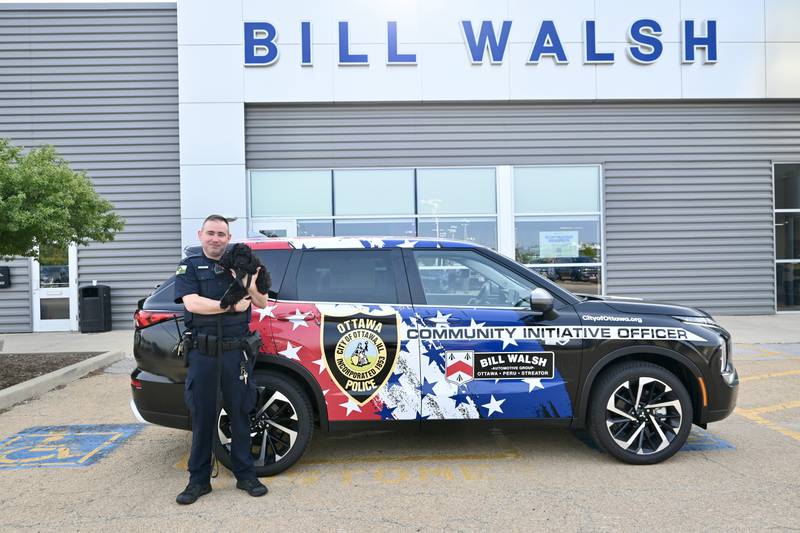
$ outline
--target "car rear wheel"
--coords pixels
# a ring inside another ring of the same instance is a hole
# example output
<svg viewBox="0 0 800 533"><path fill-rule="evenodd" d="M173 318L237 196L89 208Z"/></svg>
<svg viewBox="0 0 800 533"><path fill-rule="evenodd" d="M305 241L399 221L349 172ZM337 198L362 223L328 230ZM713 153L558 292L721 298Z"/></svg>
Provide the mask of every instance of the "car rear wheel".
<svg viewBox="0 0 800 533"><path fill-rule="evenodd" d="M279 374L256 371L254 375L258 390L258 398L255 409L250 415L251 453L256 476L261 477L275 475L289 468L302 456L310 441L313 429L313 413L306 394L290 379ZM214 454L226 468L232 469L231 454L231 430L228 415L223 408L218 414L214 443Z"/></svg>
<svg viewBox="0 0 800 533"><path fill-rule="evenodd" d="M681 381L673 374L662 367L646 362L631 362L610 368L600 379L593 392L590 408L590 429L593 437L599 446L621 461L632 464L653 464L668 459L680 449L688 438L693 418L693 411L690 396Z"/></svg>

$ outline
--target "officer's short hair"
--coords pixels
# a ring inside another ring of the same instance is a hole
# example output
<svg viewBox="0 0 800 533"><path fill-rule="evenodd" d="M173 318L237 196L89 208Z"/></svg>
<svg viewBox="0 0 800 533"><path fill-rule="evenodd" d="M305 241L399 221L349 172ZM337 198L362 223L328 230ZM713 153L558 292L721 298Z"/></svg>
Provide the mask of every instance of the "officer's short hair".
<svg viewBox="0 0 800 533"><path fill-rule="evenodd" d="M213 221L224 222L229 229L229 220L221 215L216 214L212 214L208 216L207 216L203 222L201 226L201 228L205 226L205 224L209 221ZM230 233L230 228L229 231Z"/></svg>

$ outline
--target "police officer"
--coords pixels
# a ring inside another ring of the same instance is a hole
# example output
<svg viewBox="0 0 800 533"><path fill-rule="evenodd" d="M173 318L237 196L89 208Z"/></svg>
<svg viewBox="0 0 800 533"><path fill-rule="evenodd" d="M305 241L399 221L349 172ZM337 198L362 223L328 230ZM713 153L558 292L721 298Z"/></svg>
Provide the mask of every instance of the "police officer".
<svg viewBox="0 0 800 533"><path fill-rule="evenodd" d="M190 504L212 491L210 483L212 447L216 423L216 402L218 379L232 432L231 456L234 474L237 480L236 487L253 496L264 496L268 490L257 478L253 469L248 411L254 406L247 404L247 381L252 370L254 361L249 360L241 347L241 339L249 333L250 311L251 301L260 307L266 306L266 296L257 291L254 275L248 290L248 296L226 310L220 307L220 300L234 278L218 264L231 238L227 219L219 215L210 215L204 221L197 235L202 247L202 254L184 259L178 267L175 284L175 301L186 306L185 323L192 332L193 346L185 355L189 364L185 387L185 398L192 420L192 443L188 466L190 474L189 485L175 498L178 504ZM219 319L222 319L222 359L218 378L217 350Z"/></svg>

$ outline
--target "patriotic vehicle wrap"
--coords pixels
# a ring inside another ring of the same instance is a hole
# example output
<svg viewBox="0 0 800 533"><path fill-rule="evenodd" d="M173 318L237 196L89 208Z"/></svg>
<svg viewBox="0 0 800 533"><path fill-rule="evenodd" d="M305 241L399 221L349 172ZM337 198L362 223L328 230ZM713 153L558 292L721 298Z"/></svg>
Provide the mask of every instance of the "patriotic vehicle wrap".
<svg viewBox="0 0 800 533"><path fill-rule="evenodd" d="M270 438L272 454L261 452L255 466L259 475L272 475L286 468L300 457L311 433L302 426L317 412L319 428L328 429L339 423L456 420L545 420L581 428L590 420L597 443L625 462L656 462L669 456L684 442L691 423L704 424L726 417L735 407L738 377L730 359L730 335L701 310L672 305L596 296L576 296L510 260L474 244L441 240L348 237L344 238L268 239L247 244L270 266L275 289L264 308L253 308L251 327L264 340L254 378L267 384L262 393L260 410L252 415L253 450L264 450ZM134 351L138 366L132 375L133 409L146 420L172 427L188 428L188 415L181 401L185 370L175 351L181 308L162 296L171 289L168 281L139 305ZM350 300L300 298L302 286L327 283L341 295L341 281L366 301L372 293L358 292L359 283L393 295L390 303ZM319 260L320 254L339 250L349 254L337 268L359 272L333 281L324 278L333 254ZM500 279L513 279L527 294L489 286ZM304 260L317 256L317 269L301 280ZM382 261L356 265L368 253ZM479 266L470 271L470 258L480 258ZM225 441L217 450L225 465ZM221 413L219 436L225 435L224 417ZM462 266L450 265L467 257Z"/></svg>

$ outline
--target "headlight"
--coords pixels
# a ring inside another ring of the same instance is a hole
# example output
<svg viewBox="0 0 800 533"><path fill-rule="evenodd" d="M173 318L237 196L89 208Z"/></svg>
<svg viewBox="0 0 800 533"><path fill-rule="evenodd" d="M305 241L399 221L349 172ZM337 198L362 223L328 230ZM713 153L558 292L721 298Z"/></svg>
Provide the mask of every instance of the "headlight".
<svg viewBox="0 0 800 533"><path fill-rule="evenodd" d="M686 323L690 323L702 325L706 325L718 327L716 323L712 318L706 317L684 316L674 316L673 318Z"/></svg>
<svg viewBox="0 0 800 533"><path fill-rule="evenodd" d="M719 349L720 353L720 373L725 373L727 367L728 357L727 348L727 344L724 339Z"/></svg>

